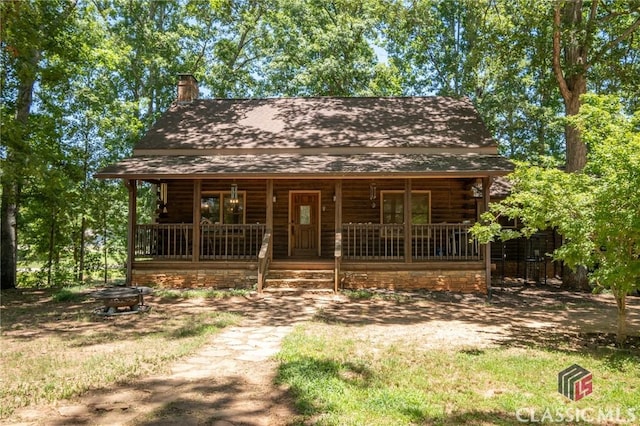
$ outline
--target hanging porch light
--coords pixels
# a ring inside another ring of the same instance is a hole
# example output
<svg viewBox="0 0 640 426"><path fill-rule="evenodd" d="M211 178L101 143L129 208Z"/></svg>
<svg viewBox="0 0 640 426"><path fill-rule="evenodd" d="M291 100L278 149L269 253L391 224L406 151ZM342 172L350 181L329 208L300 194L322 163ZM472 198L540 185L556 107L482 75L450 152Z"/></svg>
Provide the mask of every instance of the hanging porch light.
<svg viewBox="0 0 640 426"><path fill-rule="evenodd" d="M167 208L168 196L168 188L167 183L161 183L160 186L160 192L159 196L160 200L160 206L162 213L166 213L168 212Z"/></svg>
<svg viewBox="0 0 640 426"><path fill-rule="evenodd" d="M238 193L238 189L237 184L233 184L231 185L230 196L230 203L233 204L238 204L239 202Z"/></svg>
<svg viewBox="0 0 640 426"><path fill-rule="evenodd" d="M371 207L375 209L376 205L375 201L377 197L376 187L376 183L372 182L371 184L370 182L370 195Z"/></svg>

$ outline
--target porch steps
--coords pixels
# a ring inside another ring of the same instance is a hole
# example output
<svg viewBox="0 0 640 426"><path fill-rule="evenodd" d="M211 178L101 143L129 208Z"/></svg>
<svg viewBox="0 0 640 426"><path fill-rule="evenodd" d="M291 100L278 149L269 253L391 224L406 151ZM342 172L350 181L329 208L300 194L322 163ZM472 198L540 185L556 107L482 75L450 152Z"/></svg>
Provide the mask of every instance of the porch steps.
<svg viewBox="0 0 640 426"><path fill-rule="evenodd" d="M275 290L280 291L294 291L298 290L311 291L332 291L334 284L334 271L329 269L270 269L265 280L264 290L267 291Z"/></svg>

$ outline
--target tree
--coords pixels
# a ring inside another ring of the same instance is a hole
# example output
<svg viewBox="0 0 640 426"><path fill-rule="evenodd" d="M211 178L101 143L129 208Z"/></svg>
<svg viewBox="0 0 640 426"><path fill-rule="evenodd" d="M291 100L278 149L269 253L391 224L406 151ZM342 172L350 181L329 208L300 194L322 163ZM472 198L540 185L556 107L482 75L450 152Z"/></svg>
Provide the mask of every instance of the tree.
<svg viewBox="0 0 640 426"><path fill-rule="evenodd" d="M32 155L30 141L34 128L31 117L36 82L51 82L61 80L67 77L63 61L76 53L76 49L72 42L77 16L75 3L62 0L44 0L32 2L10 1L0 3L0 20L2 24L0 31L2 63L2 94L4 102L2 108L2 173L1 177L2 195L0 207L1 225L0 242L1 260L0 288L15 288L16 282L18 237L20 201L24 177L28 175L28 165Z"/></svg>
<svg viewBox="0 0 640 426"><path fill-rule="evenodd" d="M393 85L393 78L388 75L389 69L376 67L377 59L372 45L377 36L376 30L377 2L372 0L354 2L345 0L326 2L311 0L279 0L276 7L265 14L265 25L272 30L272 44L266 51L264 87L263 93L273 96L338 96L375 95L371 89L383 92Z"/></svg>
<svg viewBox="0 0 640 426"><path fill-rule="evenodd" d="M583 106L580 113L568 119L580 132L589 149L588 159L582 173L566 173L551 164L546 167L521 163L510 178L514 185L512 194L502 202L492 205L491 210L483 216L484 224L475 224L471 231L485 243L497 238L504 240L521 236L529 236L541 229L553 228L566 239L564 244L553 253L554 259L564 261L570 266L584 265L589 268L591 284L597 289L609 289L616 301L618 311L617 342L622 345L626 338L626 298L629 293L640 288L640 167L640 109L631 117L623 113L621 104L616 97L582 96ZM518 218L524 226L520 231L502 230L498 223L499 217Z"/></svg>
<svg viewBox="0 0 640 426"><path fill-rule="evenodd" d="M580 0L556 0L553 11L553 68L561 96L564 100L566 117L579 114L581 96L587 92L590 69L601 61L611 60L627 50L629 46L628 41L640 28L640 2L619 2L594 0L587 4ZM586 162L587 152L586 146L580 135L579 130L570 119L565 125L566 153L566 167L568 172L581 171Z"/></svg>

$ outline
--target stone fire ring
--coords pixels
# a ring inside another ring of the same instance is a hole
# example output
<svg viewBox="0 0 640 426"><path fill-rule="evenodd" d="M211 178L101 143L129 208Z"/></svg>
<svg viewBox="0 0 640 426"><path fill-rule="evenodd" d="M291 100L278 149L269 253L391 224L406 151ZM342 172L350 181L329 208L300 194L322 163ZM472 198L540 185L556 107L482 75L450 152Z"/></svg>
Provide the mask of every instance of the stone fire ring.
<svg viewBox="0 0 640 426"><path fill-rule="evenodd" d="M99 300L103 303L103 307L96 310L97 315L115 315L145 312L149 310L149 306L144 305L144 301L143 296L152 293L152 289L148 287L114 287L102 289L91 294L93 298ZM125 310L118 309L125 308Z"/></svg>

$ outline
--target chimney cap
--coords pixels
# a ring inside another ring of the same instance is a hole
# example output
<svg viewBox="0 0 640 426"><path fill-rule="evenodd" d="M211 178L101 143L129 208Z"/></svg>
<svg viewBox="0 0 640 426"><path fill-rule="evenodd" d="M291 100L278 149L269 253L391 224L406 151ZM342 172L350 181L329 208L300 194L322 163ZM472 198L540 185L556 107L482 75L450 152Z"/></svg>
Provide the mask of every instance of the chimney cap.
<svg viewBox="0 0 640 426"><path fill-rule="evenodd" d="M192 73L177 73L178 76L182 81L183 77L187 77L189 77L197 82L199 82L198 81ZM184 78L185 79L187 78Z"/></svg>

